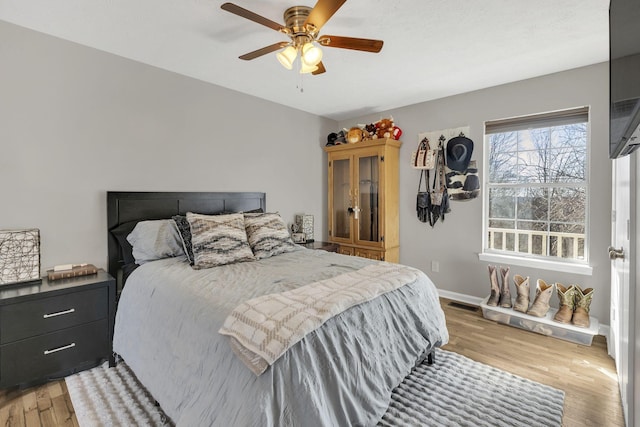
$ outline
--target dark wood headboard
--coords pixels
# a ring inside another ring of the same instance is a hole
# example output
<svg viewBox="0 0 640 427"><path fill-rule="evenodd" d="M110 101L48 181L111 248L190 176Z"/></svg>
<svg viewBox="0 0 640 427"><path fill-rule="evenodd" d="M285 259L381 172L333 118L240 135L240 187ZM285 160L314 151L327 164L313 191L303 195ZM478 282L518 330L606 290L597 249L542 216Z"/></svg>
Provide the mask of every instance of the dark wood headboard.
<svg viewBox="0 0 640 427"><path fill-rule="evenodd" d="M167 219L174 215L190 213L213 214L224 212L234 212L247 211L261 208L266 213L266 194L259 192L117 192L107 191L108 271L114 277L118 277L118 271L123 263L123 259L120 246L111 231L121 224L132 221L160 219Z"/></svg>

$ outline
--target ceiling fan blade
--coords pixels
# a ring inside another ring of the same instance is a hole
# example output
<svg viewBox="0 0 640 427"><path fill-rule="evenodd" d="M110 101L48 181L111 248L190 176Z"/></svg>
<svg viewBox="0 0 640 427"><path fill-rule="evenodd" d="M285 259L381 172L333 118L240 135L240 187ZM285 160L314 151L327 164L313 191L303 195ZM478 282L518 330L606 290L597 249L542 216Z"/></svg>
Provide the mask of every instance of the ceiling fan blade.
<svg viewBox="0 0 640 427"><path fill-rule="evenodd" d="M251 60L283 48L289 44L288 42L279 42L274 44L273 44L254 51L250 52L239 57L240 59L247 60Z"/></svg>
<svg viewBox="0 0 640 427"><path fill-rule="evenodd" d="M325 72L326 72L326 70L322 62L321 62L317 64L318 69L314 71L310 74L315 75L321 74Z"/></svg>
<svg viewBox="0 0 640 427"><path fill-rule="evenodd" d="M318 42L323 46L330 47L348 49L363 51L377 53L382 49L383 41L379 40L358 38L345 37L339 36L325 35L318 38Z"/></svg>
<svg viewBox="0 0 640 427"><path fill-rule="evenodd" d="M255 22L259 24L263 25L277 31L280 31L284 29L282 25L275 22L255 13L236 5L228 2L221 5L221 8L224 10Z"/></svg>
<svg viewBox="0 0 640 427"><path fill-rule="evenodd" d="M304 24L304 25L311 24L319 31L320 29L335 13L347 0L319 0L309 14Z"/></svg>

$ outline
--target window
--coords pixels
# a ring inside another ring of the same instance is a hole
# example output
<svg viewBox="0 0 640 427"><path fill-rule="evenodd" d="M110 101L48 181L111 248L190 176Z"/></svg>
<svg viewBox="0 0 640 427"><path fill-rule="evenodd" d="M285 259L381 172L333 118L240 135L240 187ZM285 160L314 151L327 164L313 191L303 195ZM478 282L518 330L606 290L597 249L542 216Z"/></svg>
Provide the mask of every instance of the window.
<svg viewBox="0 0 640 427"><path fill-rule="evenodd" d="M587 222L588 200L588 107L523 117L485 122L486 182L485 191L488 196L485 208L484 233L484 254L500 254L549 261L586 263L588 259L588 237Z"/></svg>

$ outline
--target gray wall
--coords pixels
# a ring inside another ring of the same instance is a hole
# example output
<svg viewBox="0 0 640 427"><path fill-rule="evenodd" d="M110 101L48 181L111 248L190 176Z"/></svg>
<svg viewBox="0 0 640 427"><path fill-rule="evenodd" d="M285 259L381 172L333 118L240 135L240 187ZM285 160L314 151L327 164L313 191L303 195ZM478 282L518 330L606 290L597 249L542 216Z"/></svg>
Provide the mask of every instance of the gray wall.
<svg viewBox="0 0 640 427"><path fill-rule="evenodd" d="M514 272L561 283L576 283L596 289L591 313L607 324L609 301L609 264L605 251L610 239L610 166L605 149L608 138L608 69L602 64L415 105L339 123L45 35L0 21L0 193L2 206L0 228L38 227L41 231L43 268L57 264L84 261L106 266L106 228L105 197L106 190L159 191L266 191L268 210L278 210L288 222L295 213L306 212L316 216L316 235L326 237L326 156L322 150L328 132L392 115L404 132L401 154L401 261L427 271L440 289L483 298L488 292L486 265L476 257L481 250L482 200L453 203L453 212L433 229L419 222L414 213L418 172L406 166L419 132L470 125L470 137L477 143L473 158L481 160L483 122L487 120L590 104L592 116L591 185L591 261L593 277L514 267ZM430 272L431 260L440 261L440 273Z"/></svg>
<svg viewBox="0 0 640 427"><path fill-rule="evenodd" d="M326 185L323 179L322 142L337 123L332 121L35 32L0 21L0 228L38 227L41 231L42 268L73 262L88 262L107 267L106 190L157 191L262 191L267 193L267 209L279 211L287 223L293 221L294 213L310 213L316 216L316 235L322 235L326 206Z"/></svg>
<svg viewBox="0 0 640 427"><path fill-rule="evenodd" d="M610 280L610 265L606 250L610 241L611 164L608 158L608 66L604 63L591 66L405 107L377 114L341 121L338 126L348 128L358 123L369 123L391 115L403 132L401 154L400 183L400 210L401 262L418 268L426 272L440 289L477 297L486 297L489 292L487 263L479 261L478 254L482 249L482 202L480 198L470 201L452 203L452 211L442 223L438 223L433 229L417 220L415 213L415 202L419 173L408 166L411 152L417 146L417 133L466 126L470 126L470 137L475 143L473 158L478 160L481 177L483 173L483 141L484 121L489 120L589 105L591 109L590 210L590 263L593 268L593 276L579 275L512 266L511 272L531 277L533 288L537 278L565 284L577 284L595 289L591 313L605 324L609 324ZM431 271L431 260L439 261L441 270L437 273ZM553 296L552 302L557 308L557 297Z"/></svg>

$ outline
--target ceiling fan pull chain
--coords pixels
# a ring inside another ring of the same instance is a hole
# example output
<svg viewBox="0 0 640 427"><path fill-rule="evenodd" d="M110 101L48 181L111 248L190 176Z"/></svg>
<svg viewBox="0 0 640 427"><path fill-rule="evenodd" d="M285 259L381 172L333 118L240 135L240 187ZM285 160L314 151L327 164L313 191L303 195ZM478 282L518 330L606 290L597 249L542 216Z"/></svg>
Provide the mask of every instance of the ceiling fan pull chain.
<svg viewBox="0 0 640 427"><path fill-rule="evenodd" d="M302 73L298 73L299 78L299 82L296 86L296 88L301 92L299 93L304 93L304 83L303 78L304 80L304 74ZM301 62L302 61L298 58L297 57L294 63L294 69L298 69L302 66Z"/></svg>

